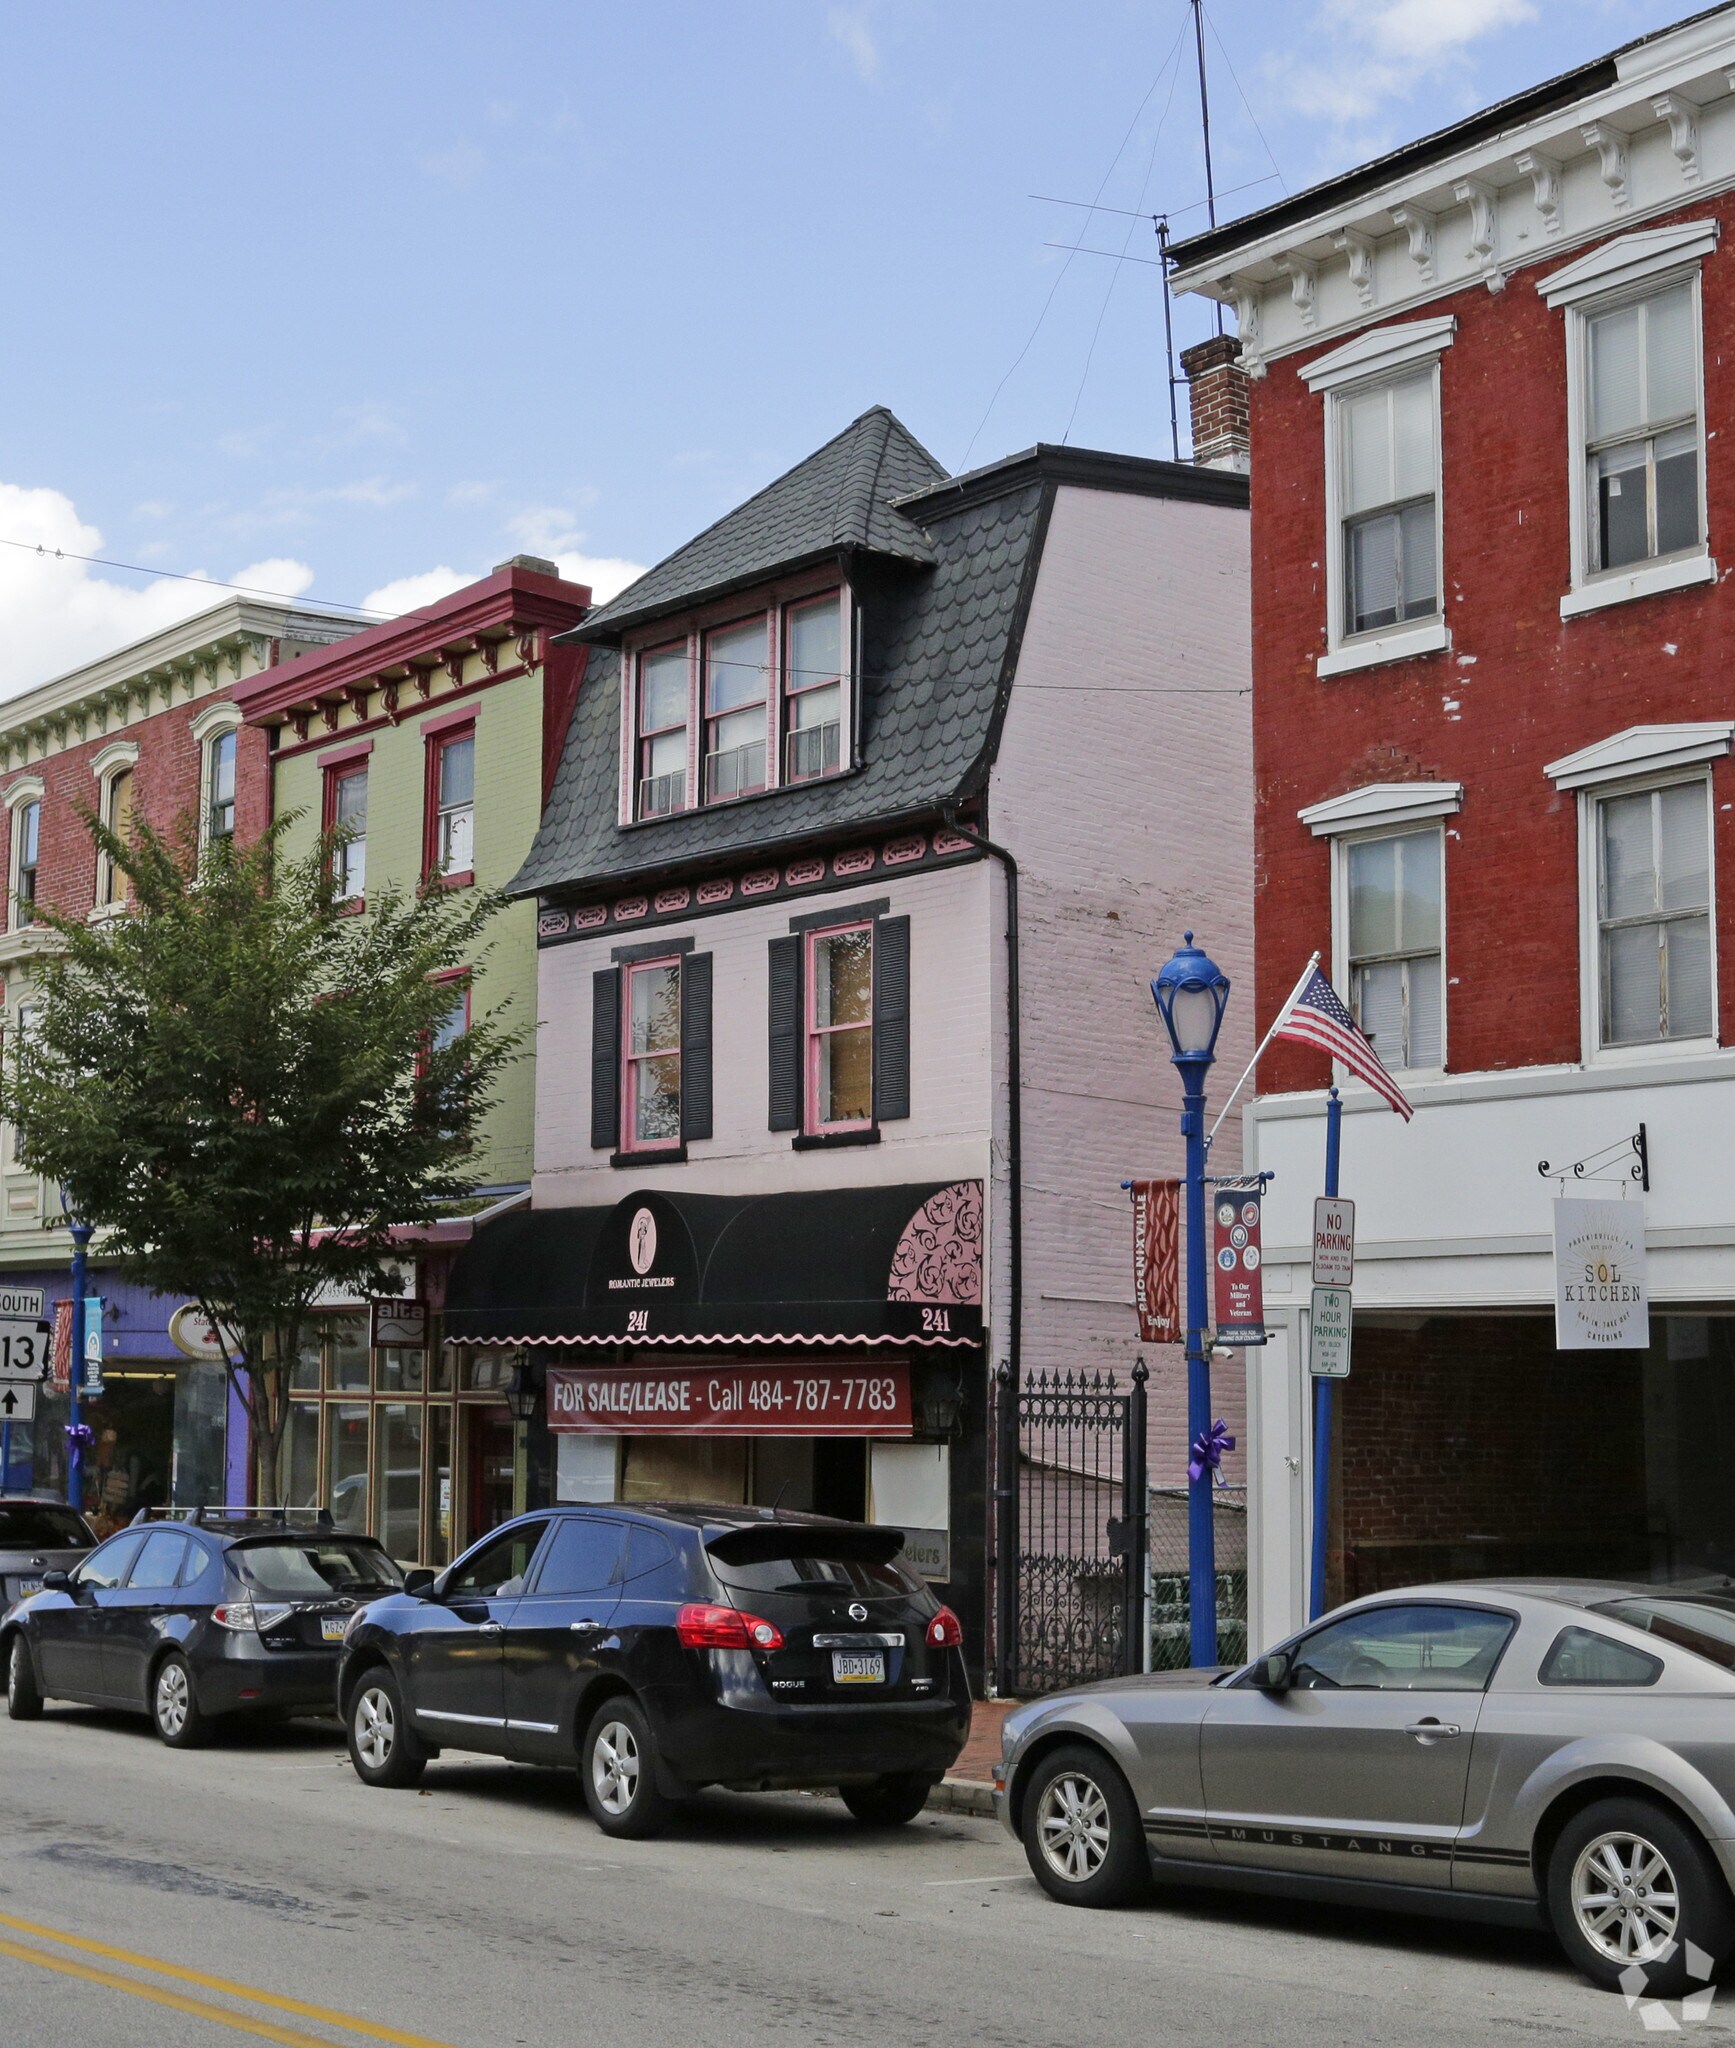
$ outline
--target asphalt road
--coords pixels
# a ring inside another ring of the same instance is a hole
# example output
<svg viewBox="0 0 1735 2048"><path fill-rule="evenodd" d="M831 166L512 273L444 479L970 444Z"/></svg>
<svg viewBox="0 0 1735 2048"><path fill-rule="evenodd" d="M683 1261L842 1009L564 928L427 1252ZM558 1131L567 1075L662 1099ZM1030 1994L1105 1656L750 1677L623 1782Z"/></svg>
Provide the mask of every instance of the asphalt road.
<svg viewBox="0 0 1735 2048"><path fill-rule="evenodd" d="M415 2048L693 2048L921 2044L1040 2048L1076 2043L1500 2043L1646 2039L1640 2015L1577 1980L1543 1936L1191 1895L1113 1915L1068 1911L1046 1900L1016 1849L990 1822L936 1814L892 1835L865 1834L833 1799L708 1794L659 1842L623 1845L604 1840L586 1817L575 1778L446 1755L416 1792L368 1791L353 1778L335 1727L306 1724L247 1733L201 1753L167 1752L142 1723L52 1705L38 1724L0 1723L0 2040L9 2048L137 2048L390 2042ZM1735 1987L1728 2005L1688 2031L1710 2039L1735 2027Z"/></svg>

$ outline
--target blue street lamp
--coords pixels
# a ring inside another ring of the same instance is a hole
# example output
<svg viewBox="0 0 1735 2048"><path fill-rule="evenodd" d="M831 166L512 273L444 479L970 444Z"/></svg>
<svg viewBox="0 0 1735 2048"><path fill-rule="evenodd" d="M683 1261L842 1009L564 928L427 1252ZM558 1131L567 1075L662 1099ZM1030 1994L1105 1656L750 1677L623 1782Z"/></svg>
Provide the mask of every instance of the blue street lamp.
<svg viewBox="0 0 1735 2048"><path fill-rule="evenodd" d="M1208 1437L1212 1427L1209 1367L1206 1345L1209 1294L1205 1218L1205 1083L1230 990L1230 981L1194 941L1189 930L1182 945L1151 982L1152 993L1170 1039L1183 1090L1182 1129L1186 1147L1187 1330L1188 1446ZM1204 1461L1189 1487L1189 1553L1191 1660L1195 1667L1213 1666L1218 1662L1213 1513L1213 1472Z"/></svg>
<svg viewBox="0 0 1735 2048"><path fill-rule="evenodd" d="M70 1317L71 1325L67 1438L67 1503L79 1512L83 1511L83 1445L80 1398L84 1373L84 1304L86 1289L86 1254L94 1227L76 1218L72 1209L69 1191L63 1183L60 1192L62 1210L72 1240Z"/></svg>

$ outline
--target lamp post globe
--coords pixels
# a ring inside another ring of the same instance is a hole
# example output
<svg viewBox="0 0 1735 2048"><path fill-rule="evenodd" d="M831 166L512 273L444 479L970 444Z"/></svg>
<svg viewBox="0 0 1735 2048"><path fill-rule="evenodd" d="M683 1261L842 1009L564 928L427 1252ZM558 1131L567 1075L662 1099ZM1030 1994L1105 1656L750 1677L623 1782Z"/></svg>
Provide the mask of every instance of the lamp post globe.
<svg viewBox="0 0 1735 2048"><path fill-rule="evenodd" d="M1207 1330L1209 1321L1205 1183L1207 1149L1204 1087L1230 991L1229 979L1194 941L1191 931L1151 983L1153 997L1169 1038L1182 1085L1182 1132L1185 1144L1188 1447L1208 1437L1212 1426ZM1218 1657L1212 1471L1209 1462L1195 1459L1188 1497L1190 1650L1194 1667L1215 1666Z"/></svg>

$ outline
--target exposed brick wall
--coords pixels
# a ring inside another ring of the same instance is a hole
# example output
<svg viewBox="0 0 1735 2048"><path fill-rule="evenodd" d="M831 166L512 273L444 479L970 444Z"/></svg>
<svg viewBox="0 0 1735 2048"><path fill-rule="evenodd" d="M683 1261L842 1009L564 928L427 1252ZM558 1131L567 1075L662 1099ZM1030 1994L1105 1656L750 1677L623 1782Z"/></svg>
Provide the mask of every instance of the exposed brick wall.
<svg viewBox="0 0 1735 2048"><path fill-rule="evenodd" d="M1192 459L1200 465L1247 470L1250 445L1250 412L1249 377L1240 364L1241 344L1236 335L1216 335L1181 352L1180 363L1189 385Z"/></svg>
<svg viewBox="0 0 1735 2048"><path fill-rule="evenodd" d="M1357 1326L1353 1376L1339 1386L1331 1566L1345 1597L1437 1576L1479 1572L1574 1570L1606 1573L1643 1569L1647 1555L1643 1354L1558 1353L1548 1318L1432 1318L1415 1332Z"/></svg>
<svg viewBox="0 0 1735 2048"><path fill-rule="evenodd" d="M74 915L88 911L95 902L96 859L84 816L98 803L99 784L90 764L104 749L123 741L138 744L133 786L134 815L170 833L181 811L197 812L201 791L200 746L190 731L193 719L228 696L228 691L218 691L136 720L22 768L0 780L0 794L24 776L38 777L44 785L39 841L38 899ZM237 738L237 834L244 841L256 837L270 819L270 783L265 731L242 727ZM12 811L0 809L0 885L10 876Z"/></svg>
<svg viewBox="0 0 1735 2048"><path fill-rule="evenodd" d="M1442 357L1444 594L1453 650L1321 681L1313 664L1326 645L1323 398L1309 393L1288 356L1252 387L1255 719L1259 1028L1266 1026L1314 946L1330 956L1329 849L1297 821L1298 809L1370 781L1435 776L1465 783L1465 805L1447 835L1448 1066L1464 1072L1579 1058L1578 833L1575 801L1546 781L1543 764L1633 724L1728 718L1735 600L1720 584L1628 603L1563 623L1557 605L1570 586L1565 317L1540 300L1536 279L1583 249L1518 271L1498 294L1478 282L1427 304L1425 315L1456 314L1457 336ZM1705 397L1711 429L1735 415L1735 289L1724 253L1703 264ZM1726 562L1735 548L1735 453L1720 434L1708 442L1709 537L1712 555ZM1281 1042L1260 1063L1262 1094L1327 1085L1324 1056ZM1723 760L1712 780L1717 852L1727 874L1735 840L1735 762ZM1735 198L1728 194L1683 206L1678 217L1735 219ZM1735 972L1720 975L1723 1042L1735 1035ZM1726 957L1735 923L1735 891L1721 891L1718 941Z"/></svg>

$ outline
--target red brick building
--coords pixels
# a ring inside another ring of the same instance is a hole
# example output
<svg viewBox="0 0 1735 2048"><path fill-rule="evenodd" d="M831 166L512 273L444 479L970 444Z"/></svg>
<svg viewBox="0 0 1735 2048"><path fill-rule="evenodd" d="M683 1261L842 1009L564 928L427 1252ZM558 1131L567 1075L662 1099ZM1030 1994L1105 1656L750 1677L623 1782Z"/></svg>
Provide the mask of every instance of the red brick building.
<svg viewBox="0 0 1735 2048"><path fill-rule="evenodd" d="M240 681L353 633L356 622L309 607L232 597L215 608L26 693L0 708L0 850L6 887L0 943L0 1031L10 1043L30 1025L31 963L52 940L30 913L34 901L89 915L124 898L125 879L97 857L85 821L92 812L123 833L134 819L170 832L184 813L197 819L200 836L258 834L272 814L267 734L244 725L233 695ZM105 1390L86 1413L97 1439L85 1458L86 1508L103 1529L125 1518L141 1503L217 1501L244 1482L246 1431L238 1414L232 1428L221 1360L191 1355L174 1336L176 1303L150 1295L102 1266L100 1238L92 1248L90 1288L104 1299ZM0 1278L10 1287L41 1288L47 1304L68 1297L70 1247L56 1190L20 1165L10 1132L0 1131ZM14 1426L5 1482L61 1490L64 1485L65 1390L43 1396L33 1423Z"/></svg>
<svg viewBox="0 0 1735 2048"><path fill-rule="evenodd" d="M1314 948L1417 1109L1406 1126L1360 1084L1346 1081L1342 1188L1359 1202L1354 1366L1339 1403L1330 1528L1332 1594L1467 1570L1735 1570L1735 1507L1718 1477L1735 1458L1735 1178L1718 1135L1735 1117L1735 713L1728 678L1735 600L1722 584L1735 555L1735 8L1722 8L1637 43L1319 187L1176 247L1177 285L1236 307L1242 363L1198 365L1194 397L1218 433L1246 376L1253 483L1258 1026L1269 1024ZM1248 1160L1276 1172L1265 1228L1274 1342L1249 1365L1255 1579L1265 1634L1301 1618L1312 1487L1306 1359L1309 1205L1320 1189L1327 1059L1285 1042L1261 1061ZM1567 1190L1642 1204L1652 1314L1646 1349L1556 1350L1552 1180L1538 1164L1567 1169Z"/></svg>

